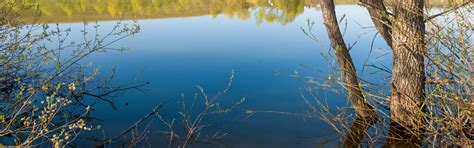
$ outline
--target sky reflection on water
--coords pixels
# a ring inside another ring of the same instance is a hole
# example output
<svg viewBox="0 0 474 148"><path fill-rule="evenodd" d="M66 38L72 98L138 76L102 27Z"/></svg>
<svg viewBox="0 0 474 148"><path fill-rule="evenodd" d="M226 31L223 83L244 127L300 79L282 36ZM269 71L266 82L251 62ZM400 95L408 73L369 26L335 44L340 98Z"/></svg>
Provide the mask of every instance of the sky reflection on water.
<svg viewBox="0 0 474 148"><path fill-rule="evenodd" d="M330 46L323 24L320 10L316 8L305 8L303 12L292 21L284 24L267 22L260 23L253 16L249 19L230 18L224 15L158 19L138 20L141 30L139 34L121 41L113 46L131 48L123 52L110 52L102 53L89 57L86 61L92 61L103 70L103 75L114 66L117 74L114 82L119 84L139 80L149 81L151 85L145 86L146 92L131 91L117 99L119 110L113 110L105 104L100 104L98 116L101 120L102 127L109 136L115 135L141 117L162 101L168 102L162 112L169 114L175 114L177 105L176 101L184 94L191 97L197 92L196 85L202 85L211 95L225 87L231 71L235 69L235 79L230 91L224 99L238 99L245 96L247 100L242 107L257 110L268 110L301 113L308 110L301 97L301 91L308 85L305 81L292 76L296 71L301 75L321 78L327 76L319 72L300 67L300 63L328 72L328 64L321 55ZM301 117L261 113L248 118L242 112L237 110L242 115L236 120L228 116L218 123L228 127L228 135L223 139L224 143L237 147L273 147L312 146L318 143L313 137L332 134L332 130L323 122L305 119ZM376 30L361 28L372 26L369 16L364 8L354 5L338 5L337 10L339 18L346 14L348 28L345 34L345 39L349 43L359 40L357 44L351 51L355 63L359 71L370 52L371 42ZM378 37L374 46L373 57L369 61L373 63L390 65L386 59L390 57L389 52L380 48L386 47L385 43ZM315 42L310 39L301 31L301 27L306 28L308 19L315 22L313 33L318 37L319 42ZM71 40L80 39L82 23L63 23L61 27L73 29ZM318 97L327 98L329 105L348 105L346 100L342 97L329 93ZM380 83L384 81L379 75L370 75L366 72L363 78ZM114 21L98 22L101 28L111 28L116 22ZM154 143L159 141L149 141Z"/></svg>

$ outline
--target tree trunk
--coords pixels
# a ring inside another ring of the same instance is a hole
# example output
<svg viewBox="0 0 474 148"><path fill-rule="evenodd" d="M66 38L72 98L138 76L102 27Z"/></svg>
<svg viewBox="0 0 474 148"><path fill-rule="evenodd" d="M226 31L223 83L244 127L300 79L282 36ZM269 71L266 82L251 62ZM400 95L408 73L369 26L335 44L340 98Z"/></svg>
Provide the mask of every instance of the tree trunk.
<svg viewBox="0 0 474 148"><path fill-rule="evenodd" d="M389 14L386 8L383 0L361 0L361 2L367 9L376 29L389 46L392 47L391 23L390 19Z"/></svg>
<svg viewBox="0 0 474 148"><path fill-rule="evenodd" d="M376 116L372 106L366 101L362 93L362 89L361 89L355 68L348 50L345 44L344 40L340 31L336 16L334 3L333 0L321 0L321 7L324 21L332 47L334 50L338 63L343 75L345 88L347 91L349 99L357 113L358 116L367 119Z"/></svg>
<svg viewBox="0 0 474 148"><path fill-rule="evenodd" d="M372 105L369 104L363 95L362 90L360 86L357 74L354 65L348 49L345 43L342 35L339 29L333 0L321 0L321 8L323 16L324 21L332 47L336 56L338 64L341 70L343 77L344 82L344 86L348 94L348 98L351 103L357 114L357 120L353 124L346 138L345 147L357 146L359 145L368 129L377 121L377 116Z"/></svg>
<svg viewBox="0 0 474 148"><path fill-rule="evenodd" d="M423 12L424 0L394 0L395 6L392 30L393 56L392 81L390 99L391 121L390 134L391 138L388 143L394 146L420 146L423 133L422 128L424 124L423 119L424 109L423 105L424 101L425 79L424 59L425 49L424 37L425 31Z"/></svg>

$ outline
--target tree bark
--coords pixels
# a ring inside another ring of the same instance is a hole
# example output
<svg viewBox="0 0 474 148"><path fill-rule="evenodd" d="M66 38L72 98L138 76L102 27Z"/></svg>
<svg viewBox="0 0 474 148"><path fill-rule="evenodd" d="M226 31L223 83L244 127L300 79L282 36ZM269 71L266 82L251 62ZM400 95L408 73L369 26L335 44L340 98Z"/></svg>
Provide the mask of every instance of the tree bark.
<svg viewBox="0 0 474 148"><path fill-rule="evenodd" d="M425 78L424 55L426 51L424 42L425 28L423 13L424 0L394 0L395 5L393 25L392 28L393 56L392 81L390 99L391 121L389 144L393 146L421 146L421 141L423 133L422 128L424 124L423 119L424 109L423 104L424 102Z"/></svg>
<svg viewBox="0 0 474 148"><path fill-rule="evenodd" d="M389 46L392 47L392 41L391 28L392 22L391 24L389 13L387 10L383 0L361 0L360 2L366 7L373 22L376 29Z"/></svg>
<svg viewBox="0 0 474 148"><path fill-rule="evenodd" d="M347 47L340 31L336 16L334 3L333 0L321 0L321 7L324 21L332 47L337 58L338 63L343 75L345 88L348 94L348 97L356 111L358 116L364 118L373 118L375 115L372 105L369 104L364 97L361 89L356 71Z"/></svg>
<svg viewBox="0 0 474 148"><path fill-rule="evenodd" d="M377 116L375 111L373 107L365 98L363 94L353 62L348 49L345 43L338 24L333 0L321 0L321 8L323 16L324 23L333 49L336 56L339 67L342 73L344 82L344 86L348 94L348 98L351 103L357 114L357 120L353 124L346 138L345 147L357 146L359 145L368 129L377 121Z"/></svg>

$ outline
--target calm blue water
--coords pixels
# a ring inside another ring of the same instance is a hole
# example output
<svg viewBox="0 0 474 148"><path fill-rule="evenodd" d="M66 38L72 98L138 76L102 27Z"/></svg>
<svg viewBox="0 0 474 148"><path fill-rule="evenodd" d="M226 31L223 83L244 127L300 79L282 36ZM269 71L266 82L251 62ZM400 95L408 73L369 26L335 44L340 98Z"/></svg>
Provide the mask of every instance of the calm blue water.
<svg viewBox="0 0 474 148"><path fill-rule="evenodd" d="M179 101L183 93L189 101L198 90L196 86L200 84L211 96L226 87L232 69L235 71L235 78L229 93L223 97L223 103L245 97L246 101L240 107L260 111L276 111L296 113L303 113L309 109L301 97L301 91L308 86L306 80L292 76L296 71L301 75L323 79L327 75L299 66L303 64L329 73L328 64L322 55L329 48L329 44L320 12L317 8L306 8L303 14L299 15L293 22L286 24L264 22L260 24L254 19L242 20L227 17L223 15L160 19L138 20L142 31L138 34L123 40L112 46L131 48L124 52L113 51L95 54L85 61L94 61L95 66L100 66L104 75L113 67L117 68L114 83L121 84L136 81L149 81L150 85L144 86L145 92L129 91L116 99L119 110L114 110L106 104L99 104L97 115L101 122L102 128L107 136L116 135L131 124L142 117L162 101L166 101L162 113L168 120L176 116ZM321 146L319 136L332 135L326 138L335 138L333 130L323 122L314 119L270 113L258 113L248 118L242 110L235 109L232 113L211 118L208 122L214 127L224 128L228 135L223 138L223 143L236 147L296 147ZM339 5L337 10L339 18L346 14L347 26L345 37L347 44L359 40L351 51L355 63L360 73L364 62L369 55L372 39L375 33L374 28L364 29L373 25L365 8L354 5ZM391 65L386 61L390 56L388 50L378 49L386 47L385 42L377 37L369 63ZM331 106L348 106L347 101L342 97L329 93L318 96L327 99ZM308 19L315 22L313 33L318 37L319 42L312 41L301 31L301 27L306 28ZM72 39L79 39L82 23L66 23L59 26L73 29ZM379 83L386 81L379 74L369 75L370 69L364 72L363 78ZM98 22L104 32L117 22ZM159 140L161 135L155 134L148 142L165 144ZM157 122L152 131L160 130Z"/></svg>

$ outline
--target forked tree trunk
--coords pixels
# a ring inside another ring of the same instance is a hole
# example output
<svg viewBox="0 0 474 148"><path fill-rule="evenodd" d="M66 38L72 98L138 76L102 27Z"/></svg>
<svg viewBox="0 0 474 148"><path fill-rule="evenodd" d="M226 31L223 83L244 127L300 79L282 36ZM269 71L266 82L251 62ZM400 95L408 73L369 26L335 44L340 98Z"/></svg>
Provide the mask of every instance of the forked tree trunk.
<svg viewBox="0 0 474 148"><path fill-rule="evenodd" d="M421 145L421 139L423 134L422 127L424 125L423 118L424 109L423 105L424 99L425 81L424 54L426 53L424 39L425 29L423 13L424 0L394 0L395 7L394 14L394 19L392 23L393 62L392 73L392 81L390 99L391 122L390 133L392 139L388 142L393 146L410 146Z"/></svg>
<svg viewBox="0 0 474 148"><path fill-rule="evenodd" d="M321 8L323 16L325 26L333 49L336 56L339 67L342 73L344 82L344 86L348 94L348 98L351 103L357 114L357 120L353 124L346 138L345 147L350 147L359 145L368 129L374 124L377 119L377 116L372 105L370 105L365 98L363 94L353 62L348 49L345 43L338 24L333 0L321 0Z"/></svg>

